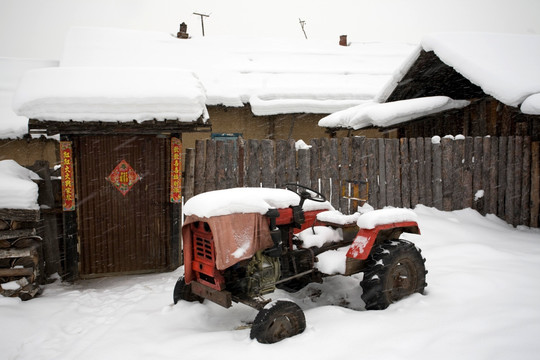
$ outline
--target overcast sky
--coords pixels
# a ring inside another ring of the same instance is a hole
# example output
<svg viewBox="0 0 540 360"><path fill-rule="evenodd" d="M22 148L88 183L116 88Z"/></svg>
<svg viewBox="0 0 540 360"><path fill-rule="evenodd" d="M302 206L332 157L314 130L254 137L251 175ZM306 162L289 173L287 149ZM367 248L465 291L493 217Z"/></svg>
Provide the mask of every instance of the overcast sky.
<svg viewBox="0 0 540 360"><path fill-rule="evenodd" d="M71 26L100 26L159 31L177 33L179 23L186 21L190 35L194 37L202 35L200 18L192 12L209 14L204 23L206 36L224 35L266 37L304 38L298 19L305 20L305 29L309 39L339 39L339 35L348 34L348 41L394 41L418 43L424 34L445 31L477 31L540 34L540 0L305 0L125 0L0 0L0 57L17 57L55 59L60 58L66 33Z"/></svg>

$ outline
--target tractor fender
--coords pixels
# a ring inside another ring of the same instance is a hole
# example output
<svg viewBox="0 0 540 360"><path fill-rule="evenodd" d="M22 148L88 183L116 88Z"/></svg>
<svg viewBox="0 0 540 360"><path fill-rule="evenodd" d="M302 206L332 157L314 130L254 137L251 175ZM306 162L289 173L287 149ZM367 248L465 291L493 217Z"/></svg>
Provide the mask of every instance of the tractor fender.
<svg viewBox="0 0 540 360"><path fill-rule="evenodd" d="M397 239L403 232L416 234L420 234L420 231L417 222L413 221L406 221L402 222L398 222L378 225L370 229L360 228L351 246L346 255L346 257L364 261L369 255L374 244L390 239Z"/></svg>

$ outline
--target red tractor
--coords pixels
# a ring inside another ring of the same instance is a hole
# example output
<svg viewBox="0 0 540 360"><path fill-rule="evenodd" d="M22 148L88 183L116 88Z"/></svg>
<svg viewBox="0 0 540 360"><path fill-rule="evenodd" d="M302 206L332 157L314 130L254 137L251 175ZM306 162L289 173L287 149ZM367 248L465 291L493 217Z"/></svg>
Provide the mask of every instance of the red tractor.
<svg viewBox="0 0 540 360"><path fill-rule="evenodd" d="M342 215L333 209L322 194L312 189L296 184L287 184L286 189L240 188L214 191L197 195L186 202L184 210L187 217L182 228L185 272L177 281L173 295L175 305L180 300L202 302L205 298L229 309L234 301L259 309L251 329L250 337L262 343L273 343L303 332L306 326L304 314L298 305L289 301L272 301L263 297L279 288L288 291L297 291L312 282L322 282L323 277L333 275L326 273L318 261L328 250L344 249L342 275L349 275L364 272L360 285L363 290L362 298L367 309L384 309L394 302L416 292L423 293L426 283L425 260L413 243L400 239L402 232L420 234L414 211L403 209L390 209L374 210L361 215ZM321 235L316 245L301 239ZM325 240L323 229L327 229L335 235Z"/></svg>

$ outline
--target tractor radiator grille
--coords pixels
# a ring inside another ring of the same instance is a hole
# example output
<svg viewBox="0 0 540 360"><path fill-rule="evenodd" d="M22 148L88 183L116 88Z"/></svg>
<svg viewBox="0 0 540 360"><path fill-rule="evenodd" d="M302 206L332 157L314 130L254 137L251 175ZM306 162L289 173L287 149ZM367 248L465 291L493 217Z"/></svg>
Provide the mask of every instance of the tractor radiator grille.
<svg viewBox="0 0 540 360"><path fill-rule="evenodd" d="M194 242L194 254L195 260L207 263L213 264L213 244L211 240L202 238L197 235Z"/></svg>

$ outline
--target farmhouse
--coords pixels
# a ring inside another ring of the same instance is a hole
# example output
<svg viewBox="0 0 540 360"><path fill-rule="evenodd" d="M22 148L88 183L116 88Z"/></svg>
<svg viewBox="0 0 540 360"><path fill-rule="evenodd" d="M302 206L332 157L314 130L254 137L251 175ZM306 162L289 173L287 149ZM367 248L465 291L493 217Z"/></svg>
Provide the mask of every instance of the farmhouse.
<svg viewBox="0 0 540 360"><path fill-rule="evenodd" d="M181 137L183 132L196 131L207 126L206 98L203 87L193 73L172 68L87 68L58 67L31 70L25 73L13 100L15 111L29 119L30 132L59 136L62 189L63 230L66 278L72 279L116 274L171 270L179 265L181 182Z"/></svg>
<svg viewBox="0 0 540 360"><path fill-rule="evenodd" d="M321 120L318 125L329 128L347 128L357 130L375 127L387 131L394 131L397 137L430 137L435 135L496 136L531 136L533 141L540 140L540 71L538 65L540 58L540 35L528 35L468 33L431 34L423 39L420 46L398 70L372 103L335 113Z"/></svg>

